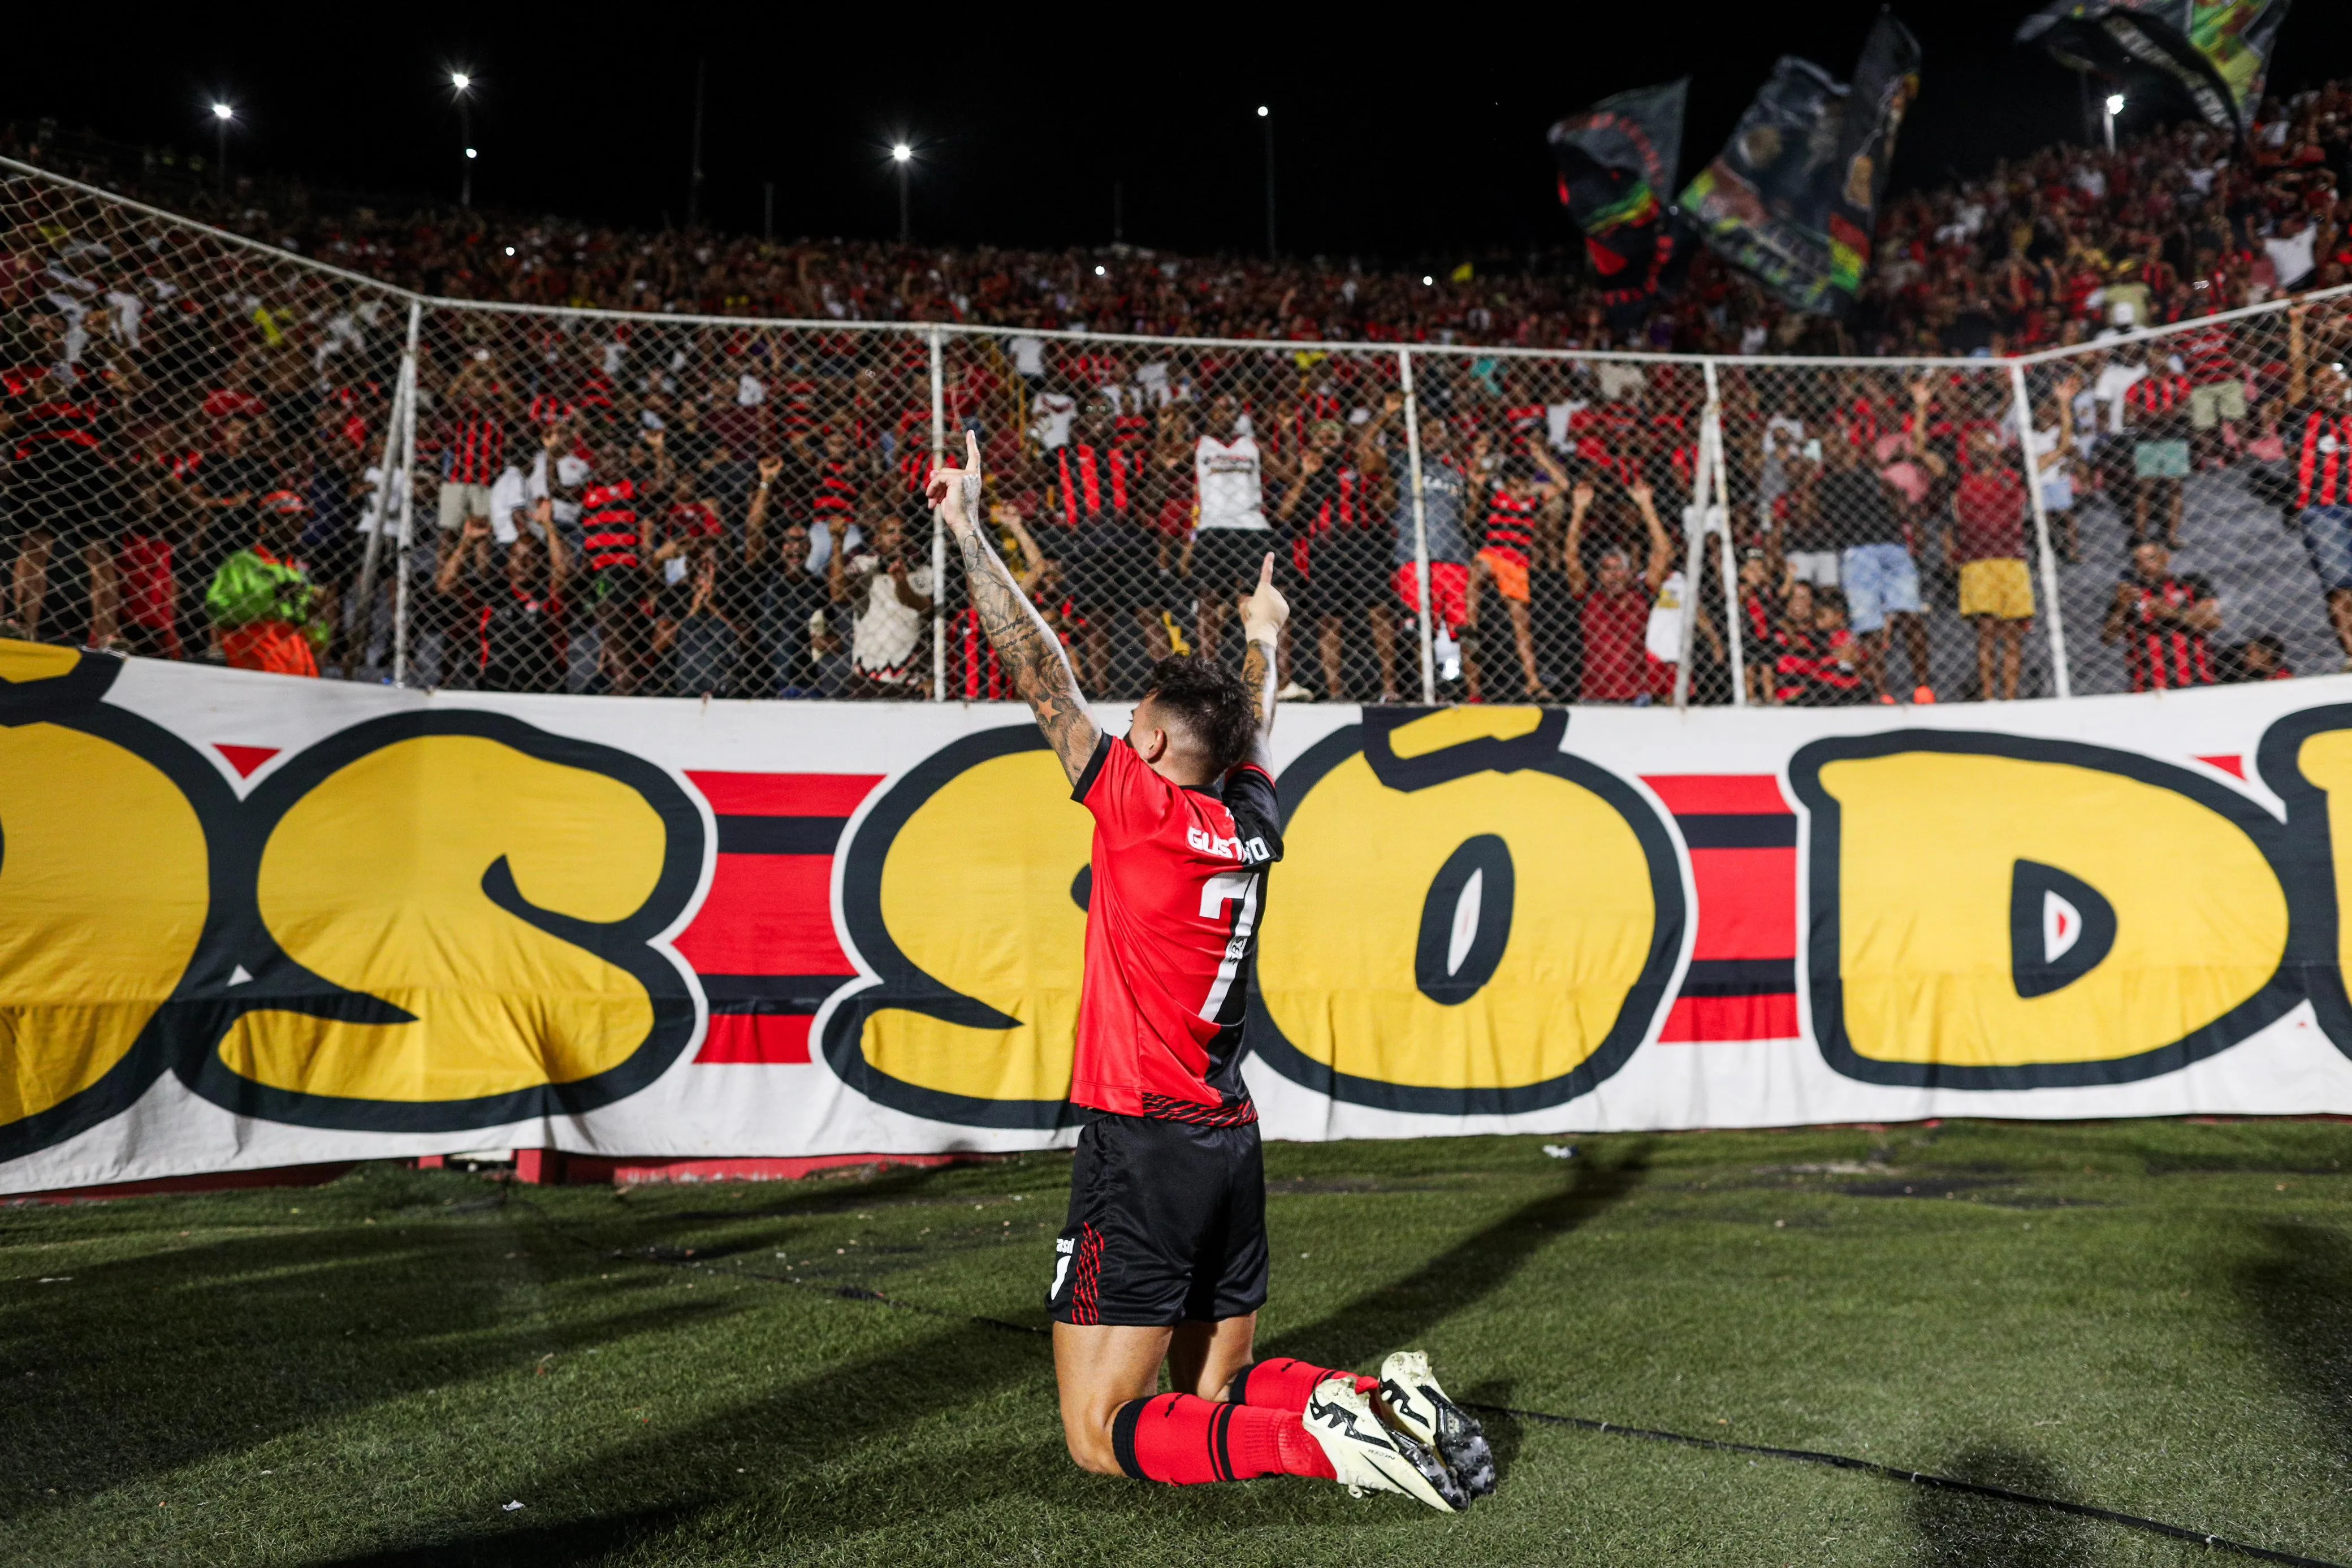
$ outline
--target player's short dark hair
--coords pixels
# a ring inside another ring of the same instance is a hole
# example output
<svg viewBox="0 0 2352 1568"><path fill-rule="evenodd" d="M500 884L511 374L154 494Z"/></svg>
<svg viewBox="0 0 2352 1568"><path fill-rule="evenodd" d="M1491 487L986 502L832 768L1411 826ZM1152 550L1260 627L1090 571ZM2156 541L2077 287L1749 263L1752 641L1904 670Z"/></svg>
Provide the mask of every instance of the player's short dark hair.
<svg viewBox="0 0 2352 1568"><path fill-rule="evenodd" d="M1182 726L1209 754L1213 768L1220 775L1247 757L1255 740L1256 718L1253 698L1238 674L1203 657L1169 657L1156 662L1150 673L1145 695L1165 716Z"/></svg>

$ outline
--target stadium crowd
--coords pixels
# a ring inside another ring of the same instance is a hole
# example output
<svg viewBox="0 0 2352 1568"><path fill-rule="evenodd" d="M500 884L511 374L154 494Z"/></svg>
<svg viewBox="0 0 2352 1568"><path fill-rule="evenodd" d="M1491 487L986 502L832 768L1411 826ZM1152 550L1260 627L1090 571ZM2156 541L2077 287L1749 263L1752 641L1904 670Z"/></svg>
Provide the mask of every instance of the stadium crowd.
<svg viewBox="0 0 2352 1568"><path fill-rule="evenodd" d="M2246 150L2192 122L2104 151L2056 146L1978 180L1892 202L1861 301L1846 322L1779 312L1749 281L1706 258L1648 320L1614 327L1569 268L1439 274L1111 251L1042 254L637 234L460 213L309 214L236 201L204 216L290 253L449 298L633 310L631 319L435 310L421 340L415 473L378 466L403 311L357 285L278 265L267 296L211 291L171 246L79 244L37 181L9 182L0 245L1 544L9 633L292 672L381 673L394 564L366 546L406 486L418 522L410 577L413 679L488 688L690 695L904 696L929 692L940 634L951 696L1002 691L953 582L935 580L921 484L932 459L929 351L921 337L858 331L862 321L941 321L1003 330L946 339L943 423L982 433L1006 557L1070 643L1088 688L1116 694L1168 649L1233 650L1227 607L1270 549L1297 604L1285 656L1292 694L1383 699L1418 693L1416 538L1425 537L1439 674L1463 697L1652 703L1671 694L1693 576L1681 554L1705 387L1691 366L1444 354L1416 358L1423 492L1415 507L1394 359L1280 347L1307 342L1951 356L1950 371L1726 370L1720 385L1749 696L1801 705L1933 698L1924 621L1950 598L1975 630L1975 695L2015 696L2034 604L2029 473L2065 559L2082 554L2076 512L2097 499L2129 520L2103 632L2140 688L2284 674L2283 643L2260 631L2232 645L2211 583L2170 565L2188 532L2189 476L2235 470L2296 521L2347 661L2352 653L2352 433L2336 362L2352 323L2327 307L2286 332L2212 325L2147 345L2105 339L2345 280L2352 91L2335 85L2266 108ZM2030 432L1989 359L2080 342L2085 354L2036 378ZM1728 698L1727 627L1701 609L1690 629L1697 700ZM1057 328L1267 342L1250 347L1117 345L1033 335ZM838 331L688 325L686 314L835 321ZM11 131L0 153L45 161Z"/></svg>

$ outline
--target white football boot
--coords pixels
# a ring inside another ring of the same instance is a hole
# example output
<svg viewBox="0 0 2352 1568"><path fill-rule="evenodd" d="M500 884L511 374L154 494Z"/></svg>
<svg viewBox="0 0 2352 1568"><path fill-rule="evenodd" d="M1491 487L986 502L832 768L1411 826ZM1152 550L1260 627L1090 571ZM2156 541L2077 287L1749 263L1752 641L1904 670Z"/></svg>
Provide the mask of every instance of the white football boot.
<svg viewBox="0 0 2352 1568"><path fill-rule="evenodd" d="M1483 1498L1495 1491L1497 1478L1496 1462L1479 1423L1446 1396L1433 1376L1426 1353L1402 1350L1388 1356L1381 1367L1380 1396L1393 1427L1440 1457L1468 1499Z"/></svg>
<svg viewBox="0 0 2352 1568"><path fill-rule="evenodd" d="M1318 1441L1331 1462L1337 1479L1359 1498L1368 1491L1391 1491L1414 1498L1442 1511L1462 1511L1470 1501L1433 1451L1411 1436L1384 1425L1367 1396L1358 1392L1351 1379L1335 1376L1318 1385L1302 1416L1305 1427Z"/></svg>

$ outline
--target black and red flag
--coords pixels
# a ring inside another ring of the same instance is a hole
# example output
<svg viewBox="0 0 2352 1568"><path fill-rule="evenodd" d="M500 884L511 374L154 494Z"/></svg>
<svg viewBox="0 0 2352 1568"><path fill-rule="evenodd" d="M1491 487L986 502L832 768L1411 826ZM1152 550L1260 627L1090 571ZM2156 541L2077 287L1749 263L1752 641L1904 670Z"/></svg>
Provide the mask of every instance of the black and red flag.
<svg viewBox="0 0 2352 1568"><path fill-rule="evenodd" d="M1851 84L1840 83L1812 61L1781 57L1721 152L1681 193L1680 212L1709 246L1798 310L1841 316L1853 301L1871 263L1876 215L1901 123L1917 89L1920 53L1914 37L1890 16L1881 16L1866 42Z"/></svg>
<svg viewBox="0 0 2352 1568"><path fill-rule="evenodd" d="M1555 124L1547 136L1558 164L1559 199L1585 237L1588 261L1600 283L1601 301L1612 319L1622 324L1644 313L1654 301L1673 292L1687 265L1691 246L1666 204L1676 175L1688 78L1675 82L1619 93Z"/></svg>
<svg viewBox="0 0 2352 1568"><path fill-rule="evenodd" d="M2015 37L2019 44L2041 41L2058 62L2076 70L2115 75L2138 67L2154 72L2179 86L2207 120L2242 137L2262 102L2269 59L2291 0L2057 0L2021 23Z"/></svg>

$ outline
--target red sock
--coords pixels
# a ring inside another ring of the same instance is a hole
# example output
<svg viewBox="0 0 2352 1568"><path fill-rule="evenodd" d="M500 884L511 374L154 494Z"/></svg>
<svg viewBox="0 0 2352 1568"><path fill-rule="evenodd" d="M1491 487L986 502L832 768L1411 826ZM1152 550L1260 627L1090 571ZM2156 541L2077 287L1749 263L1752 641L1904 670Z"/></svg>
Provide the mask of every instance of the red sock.
<svg viewBox="0 0 2352 1568"><path fill-rule="evenodd" d="M1184 1486L1286 1474L1336 1479L1328 1458L1295 1413L1212 1401L1186 1394L1170 1394L1124 1404L1116 1414L1113 1428L1114 1448L1120 1466L1130 1477Z"/></svg>
<svg viewBox="0 0 2352 1568"><path fill-rule="evenodd" d="M1358 1392L1369 1395L1379 1388L1378 1379L1339 1370L1318 1367L1292 1358L1275 1358L1248 1364L1234 1376L1227 1387L1227 1397L1234 1403L1276 1409L1304 1411L1316 1386L1327 1378L1340 1377L1351 1380Z"/></svg>

